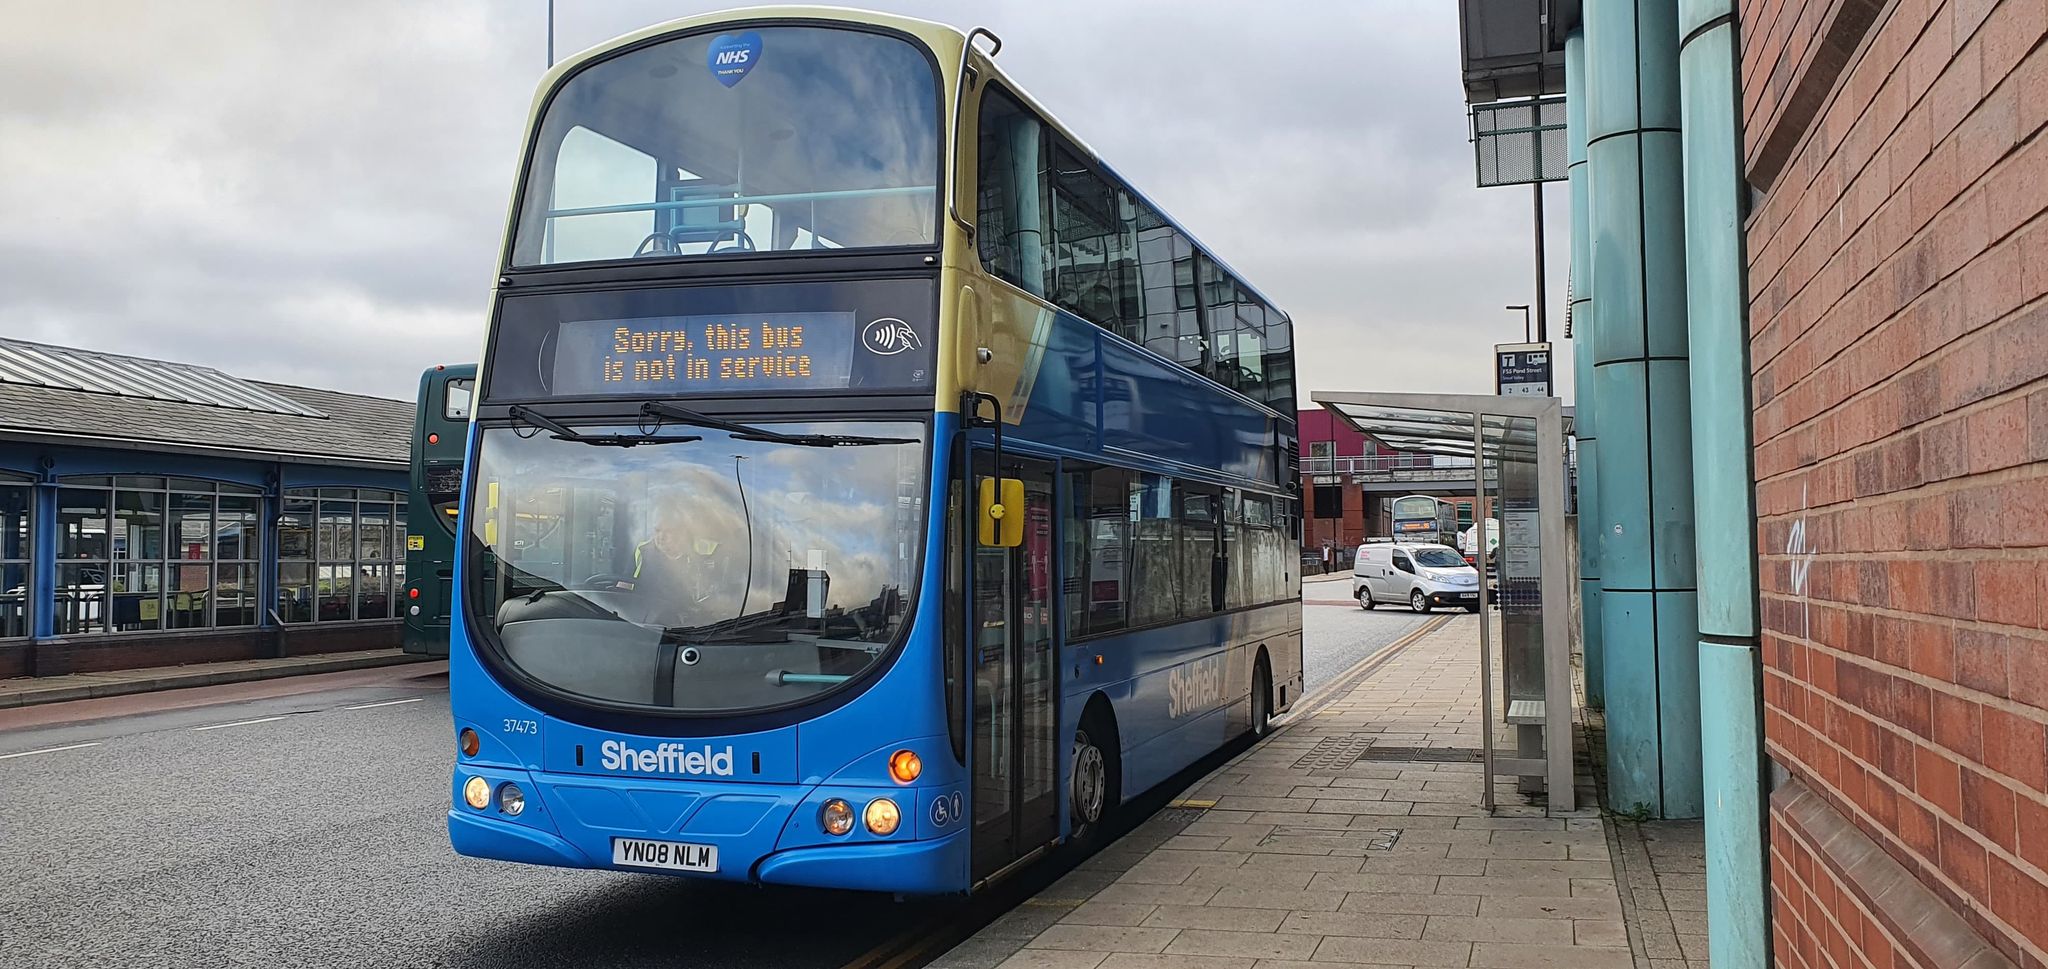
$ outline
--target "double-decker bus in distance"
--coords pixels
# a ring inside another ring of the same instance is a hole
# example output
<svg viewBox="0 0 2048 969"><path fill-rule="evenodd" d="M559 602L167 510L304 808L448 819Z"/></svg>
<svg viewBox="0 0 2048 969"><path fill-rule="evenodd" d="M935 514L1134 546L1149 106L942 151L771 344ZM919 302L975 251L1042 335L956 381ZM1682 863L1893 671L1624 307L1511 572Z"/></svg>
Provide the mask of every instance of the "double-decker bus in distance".
<svg viewBox="0 0 2048 969"><path fill-rule="evenodd" d="M1088 841L1121 804L1239 736L1259 733L1302 692L1292 324L1004 78L989 57L1000 41L923 21L839 9L786 7L681 20L613 41L552 69L538 95L494 299L464 492L450 678L457 755L448 833L459 853L519 862L913 894L966 892L1063 840Z"/></svg>
<svg viewBox="0 0 2048 969"><path fill-rule="evenodd" d="M1390 528L1396 541L1446 545L1452 548L1461 548L1457 524L1456 507L1453 503L1425 495L1408 495L1392 499Z"/></svg>
<svg viewBox="0 0 2048 969"><path fill-rule="evenodd" d="M476 364L436 366L424 372L420 380L411 451L402 646L405 652L437 656L448 655L456 548L456 528L468 427L475 392Z"/></svg>

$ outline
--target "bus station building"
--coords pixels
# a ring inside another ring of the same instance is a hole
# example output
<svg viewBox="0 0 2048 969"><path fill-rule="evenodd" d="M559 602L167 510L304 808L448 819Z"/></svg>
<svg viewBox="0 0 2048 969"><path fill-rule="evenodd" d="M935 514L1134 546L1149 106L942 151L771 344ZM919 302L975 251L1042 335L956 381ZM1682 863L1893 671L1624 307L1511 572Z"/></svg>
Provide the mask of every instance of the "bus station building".
<svg viewBox="0 0 2048 969"><path fill-rule="evenodd" d="M412 403L238 378L211 368L0 338L0 679L398 647Z"/></svg>
<svg viewBox="0 0 2048 969"><path fill-rule="evenodd" d="M1453 503L1461 530L1472 522L1471 459L1458 459L1395 449L1373 438L1320 407L1297 411L1303 519L1302 546L1305 562L1319 557L1326 546L1346 557L1369 538L1391 537L1389 507L1393 498L1409 494L1425 494Z"/></svg>

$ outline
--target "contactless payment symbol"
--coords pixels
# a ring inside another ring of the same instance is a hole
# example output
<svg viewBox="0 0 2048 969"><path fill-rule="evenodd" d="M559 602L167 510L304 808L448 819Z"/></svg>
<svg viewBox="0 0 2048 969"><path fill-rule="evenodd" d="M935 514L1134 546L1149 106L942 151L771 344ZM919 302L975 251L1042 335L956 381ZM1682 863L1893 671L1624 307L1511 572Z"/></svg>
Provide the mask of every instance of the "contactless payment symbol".
<svg viewBox="0 0 2048 969"><path fill-rule="evenodd" d="M759 61L763 44L758 33L750 31L736 35L720 35L710 43L707 56L708 67L716 80L728 89L744 78Z"/></svg>
<svg viewBox="0 0 2048 969"><path fill-rule="evenodd" d="M921 348L921 342L914 328L904 321L896 318L881 318L867 324L862 333L862 345L871 353L887 356Z"/></svg>

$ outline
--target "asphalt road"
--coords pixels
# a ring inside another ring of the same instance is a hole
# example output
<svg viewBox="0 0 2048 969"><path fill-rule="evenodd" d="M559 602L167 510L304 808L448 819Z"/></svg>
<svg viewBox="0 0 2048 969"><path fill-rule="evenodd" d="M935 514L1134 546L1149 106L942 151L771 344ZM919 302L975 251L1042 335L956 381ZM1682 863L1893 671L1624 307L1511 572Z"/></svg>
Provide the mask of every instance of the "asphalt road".
<svg viewBox="0 0 2048 969"><path fill-rule="evenodd" d="M452 755L445 678L399 669L385 683L0 732L0 755L89 743L96 745L0 760L0 966L380 966L495 967L618 966L835 967L951 903L900 903L879 897L710 885L657 876L513 866L455 856L443 833Z"/></svg>
<svg viewBox="0 0 2048 969"><path fill-rule="evenodd" d="M516 866L459 857L447 845L444 829L452 751L445 675L404 667L0 712L0 967L149 966L722 967L837 967L936 917L958 922L991 917L985 900L978 914L958 901L895 902L883 897L707 884L660 876ZM1305 613L1305 671L1310 691L1419 624L1421 616L1313 602L1342 595L1342 585L1310 586Z"/></svg>
<svg viewBox="0 0 2048 969"><path fill-rule="evenodd" d="M1348 580L1307 581L1304 593L1304 672L1306 692L1311 696L1323 684L1421 625L1429 616L1412 613L1406 609L1384 605L1370 612L1360 609L1350 597Z"/></svg>

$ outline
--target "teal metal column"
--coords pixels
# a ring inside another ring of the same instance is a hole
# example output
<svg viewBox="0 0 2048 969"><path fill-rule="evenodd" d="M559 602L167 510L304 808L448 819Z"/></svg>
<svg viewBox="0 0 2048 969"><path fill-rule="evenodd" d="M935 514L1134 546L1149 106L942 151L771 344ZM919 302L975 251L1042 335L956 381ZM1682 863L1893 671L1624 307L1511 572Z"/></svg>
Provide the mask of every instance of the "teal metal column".
<svg viewBox="0 0 2048 969"><path fill-rule="evenodd" d="M1685 185L1685 220L1698 589L1699 659L1710 957L1716 969L1764 969L1768 964L1765 759L1763 749L1751 418L1737 93L1738 38L1734 0L1680 0L1678 29Z"/></svg>
<svg viewBox="0 0 2048 969"><path fill-rule="evenodd" d="M1688 359L1676 4L1671 0L1587 0L1584 8L1588 147L1594 302L1593 389L1598 408L1597 525L1603 530L1599 565L1610 806L1666 818L1698 818L1703 811Z"/></svg>
<svg viewBox="0 0 2048 969"><path fill-rule="evenodd" d="M1582 640L1587 705L1597 709L1604 705L1604 668L1601 652L1599 553L1602 531L1599 525L1597 475L1591 472L1598 462L1596 410L1592 371L1592 267L1586 136L1585 55L1583 32L1575 31L1567 35L1565 53L1567 88L1566 116L1571 228L1569 309L1575 379L1574 430L1578 459L1578 536Z"/></svg>

